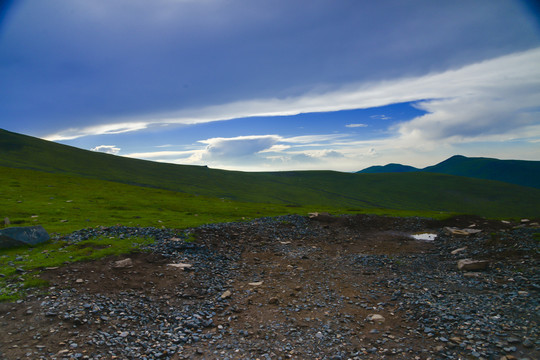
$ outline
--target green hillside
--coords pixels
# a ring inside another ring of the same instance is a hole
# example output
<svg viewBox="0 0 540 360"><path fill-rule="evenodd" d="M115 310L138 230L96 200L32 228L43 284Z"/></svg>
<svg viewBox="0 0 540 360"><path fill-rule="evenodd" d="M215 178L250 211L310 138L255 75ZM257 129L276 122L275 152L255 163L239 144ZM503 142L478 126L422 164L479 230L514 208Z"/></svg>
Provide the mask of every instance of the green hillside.
<svg viewBox="0 0 540 360"><path fill-rule="evenodd" d="M20 226L42 225L50 232L65 233L82 228L100 226L112 226L118 224L129 226L147 226L175 228L192 227L207 223L237 221L250 218L281 215L290 213L305 214L316 211L342 212L338 209L327 207L292 207L282 204L263 204L247 202L240 202L130 185L119 183L60 174L45 173L40 171L0 167L0 228L5 217L9 218L11 225Z"/></svg>
<svg viewBox="0 0 540 360"><path fill-rule="evenodd" d="M210 169L205 167L166 164L127 158L83 150L5 131L0 131L0 166L28 169L57 174L63 174L135 185L215 198L245 202L288 205L293 206L304 205L364 211L368 210L387 209L406 211L425 211L470 213L491 217L534 217L539 216L540 190L499 182L440 174L416 172L389 174L355 174L326 171L309 171L262 173L248 173ZM9 181L9 175L3 169L0 181Z"/></svg>

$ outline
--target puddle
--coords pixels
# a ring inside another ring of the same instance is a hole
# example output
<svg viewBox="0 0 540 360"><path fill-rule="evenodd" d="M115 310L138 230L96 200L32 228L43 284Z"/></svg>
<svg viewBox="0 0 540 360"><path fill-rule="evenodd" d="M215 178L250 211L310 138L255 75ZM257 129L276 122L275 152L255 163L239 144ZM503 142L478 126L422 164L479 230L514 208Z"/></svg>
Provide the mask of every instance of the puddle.
<svg viewBox="0 0 540 360"><path fill-rule="evenodd" d="M417 233L419 234L414 234L410 236L416 240L429 241L434 241L437 236L437 234L431 233Z"/></svg>

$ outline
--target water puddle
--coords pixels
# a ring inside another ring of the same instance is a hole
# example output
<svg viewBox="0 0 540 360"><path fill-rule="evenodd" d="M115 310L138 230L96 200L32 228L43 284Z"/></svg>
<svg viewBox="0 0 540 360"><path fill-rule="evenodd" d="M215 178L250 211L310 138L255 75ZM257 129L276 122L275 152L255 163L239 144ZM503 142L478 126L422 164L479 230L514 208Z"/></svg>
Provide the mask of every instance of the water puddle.
<svg viewBox="0 0 540 360"><path fill-rule="evenodd" d="M429 241L434 241L437 236L437 234L431 233L417 233L419 234L414 234L410 236L416 240Z"/></svg>

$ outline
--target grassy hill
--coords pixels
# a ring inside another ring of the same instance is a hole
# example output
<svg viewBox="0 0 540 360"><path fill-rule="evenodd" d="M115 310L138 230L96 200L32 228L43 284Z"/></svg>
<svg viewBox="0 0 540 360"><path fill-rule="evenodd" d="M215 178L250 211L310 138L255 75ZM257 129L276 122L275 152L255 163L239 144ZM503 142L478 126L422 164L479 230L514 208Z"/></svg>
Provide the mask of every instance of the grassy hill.
<svg viewBox="0 0 540 360"><path fill-rule="evenodd" d="M508 160L502 160L490 158L476 157L468 157L456 155L435 165L420 169L411 166L398 164L388 164L384 166L375 166L369 167L358 172L359 173L394 173L418 171L469 177L473 178L502 181L513 184L532 187L540 189L540 161Z"/></svg>
<svg viewBox="0 0 540 360"><path fill-rule="evenodd" d="M250 203L259 203L258 208L269 206L260 204L272 204L340 209L344 211L369 211L376 212L385 209L401 211L418 211L457 213L469 213L492 217L539 217L540 190L506 183L433 173L414 172L389 174L355 174L326 171L309 171L262 173L248 173L211 169L204 167L166 164L128 158L83 150L18 134L0 130L0 166L4 166L0 181L9 182L14 174L5 168L16 168L32 170L38 184L45 185L43 172L101 180L208 197ZM194 207L203 210L207 205L200 203ZM81 178L82 189L89 187Z"/></svg>
<svg viewBox="0 0 540 360"><path fill-rule="evenodd" d="M394 163L392 163L382 166L372 166L357 172L358 173L397 173L410 172L419 171L419 169L411 166L398 164Z"/></svg>
<svg viewBox="0 0 540 360"><path fill-rule="evenodd" d="M534 187L540 190L540 161L508 160L502 160L490 158L476 157L468 157L456 155L438 164L422 169L425 172L440 173L484 179L496 180L526 186Z"/></svg>
<svg viewBox="0 0 540 360"><path fill-rule="evenodd" d="M299 206L292 208L284 204L264 204L249 202L240 202L188 194L166 190L156 189L67 175L46 173L34 170L0 167L0 220L2 224L5 217L9 218L12 225L19 226L43 225L48 231L65 233L82 228L100 226L112 226L118 224L129 226L147 226L175 228L192 227L207 223L237 221L250 218L281 215L291 213L305 214L315 211L340 212L344 210L321 206Z"/></svg>

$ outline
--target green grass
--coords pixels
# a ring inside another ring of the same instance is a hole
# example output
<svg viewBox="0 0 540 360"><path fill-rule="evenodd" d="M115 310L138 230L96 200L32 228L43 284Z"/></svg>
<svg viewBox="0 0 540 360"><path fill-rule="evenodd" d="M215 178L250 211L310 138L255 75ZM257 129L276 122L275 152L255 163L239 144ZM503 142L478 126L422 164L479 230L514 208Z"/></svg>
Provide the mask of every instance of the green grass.
<svg viewBox="0 0 540 360"><path fill-rule="evenodd" d="M139 251L142 246L152 243L154 239L137 237L129 238L122 238L111 237L107 238L93 238L75 244L71 244L64 241L51 241L32 247L25 247L13 249L5 249L0 252L0 274L4 275L0 279L0 301L13 301L25 295L27 289L48 286L47 282L37 276L40 270L49 267L58 267L69 263L92 260L114 255L127 254L135 251ZM22 269L25 273L19 273L18 269Z"/></svg>
<svg viewBox="0 0 540 360"><path fill-rule="evenodd" d="M21 226L42 225L49 233L67 233L83 228L101 226L111 226L119 224L129 226L148 226L174 228L195 227L205 223L240 221L265 216L275 216L290 213L306 214L315 211L326 211L336 213L356 213L360 212L325 206L307 206L289 207L284 204L262 204L227 200L193 195L177 192L135 186L112 182L12 168L0 168L0 223L5 217L9 218L12 226Z"/></svg>

